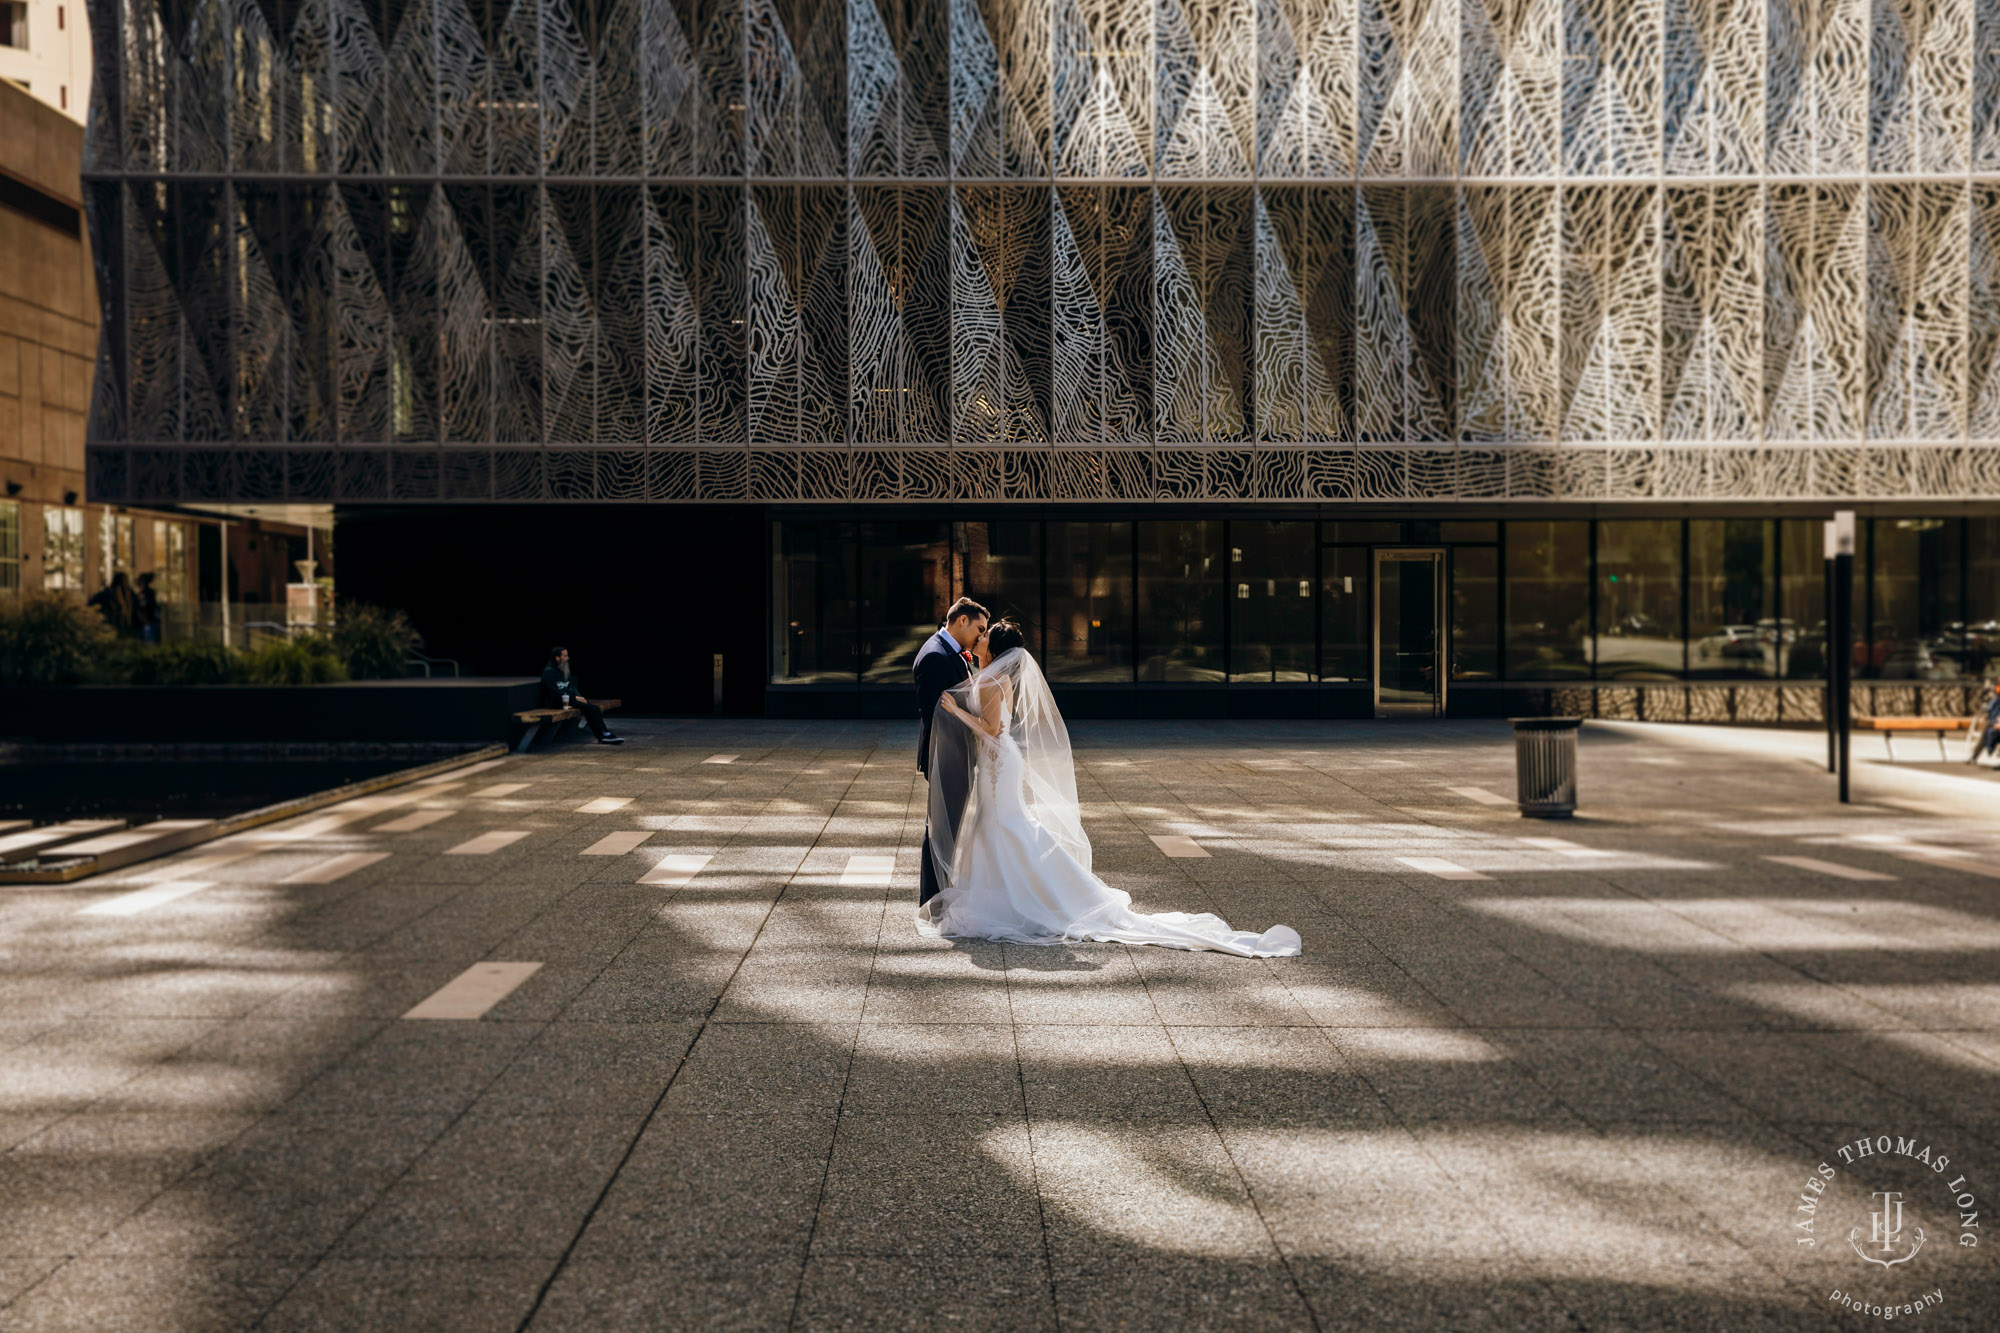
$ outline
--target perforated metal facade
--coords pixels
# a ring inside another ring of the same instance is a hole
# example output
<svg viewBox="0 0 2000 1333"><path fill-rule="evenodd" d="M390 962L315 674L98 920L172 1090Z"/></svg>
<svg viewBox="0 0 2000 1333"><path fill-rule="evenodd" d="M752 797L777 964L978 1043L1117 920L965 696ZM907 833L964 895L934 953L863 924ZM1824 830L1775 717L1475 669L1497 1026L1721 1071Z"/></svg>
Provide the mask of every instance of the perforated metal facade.
<svg viewBox="0 0 2000 1333"><path fill-rule="evenodd" d="M92 494L136 501L841 500L1719 500L2000 498L2000 7L1968 0L1018 0L518 0L93 0L97 56L86 192L106 306L91 426Z"/></svg>

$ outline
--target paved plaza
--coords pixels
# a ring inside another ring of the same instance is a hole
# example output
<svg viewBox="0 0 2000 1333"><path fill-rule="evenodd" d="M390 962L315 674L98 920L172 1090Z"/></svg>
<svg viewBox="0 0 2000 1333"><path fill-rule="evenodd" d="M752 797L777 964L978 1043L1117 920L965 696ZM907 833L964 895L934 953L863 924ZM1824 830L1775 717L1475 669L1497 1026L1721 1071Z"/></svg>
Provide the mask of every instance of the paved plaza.
<svg viewBox="0 0 2000 1333"><path fill-rule="evenodd" d="M1882 763L1866 737L1853 807L1839 807L1812 734L1592 723L1582 742L1581 818L1526 822L1512 809L1512 739L1504 723L1081 723L1073 729L1096 868L1148 909L1214 910L1239 928L1296 927L1305 956L1264 962L1103 944L1037 948L925 941L911 927L925 790L913 769L914 723L632 722L625 748L573 745L446 775L75 886L0 891L0 1329L1545 1329L1874 1327L1835 1290L1939 1330L2000 1327L1992 1201L2000 1195L2000 782L1959 765ZM1862 1261L1883 1191L1908 1206L1888 1255L1904 1262Z"/></svg>

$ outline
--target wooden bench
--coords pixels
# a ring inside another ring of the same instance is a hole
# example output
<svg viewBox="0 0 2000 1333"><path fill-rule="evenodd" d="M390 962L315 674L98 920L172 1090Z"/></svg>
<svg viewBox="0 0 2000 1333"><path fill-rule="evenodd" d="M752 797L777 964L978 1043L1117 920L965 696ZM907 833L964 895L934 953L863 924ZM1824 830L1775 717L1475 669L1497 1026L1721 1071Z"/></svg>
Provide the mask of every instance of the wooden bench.
<svg viewBox="0 0 2000 1333"><path fill-rule="evenodd" d="M557 739L584 715L580 709L569 707L565 708L541 708L522 711L512 715L514 722L524 727L521 738L514 748L516 753L524 753L539 741ZM606 714L619 709L621 701L617 699L591 699L592 703Z"/></svg>
<svg viewBox="0 0 2000 1333"><path fill-rule="evenodd" d="M1898 733L1928 732L1934 735L1939 747L1941 761L1949 759L1944 740L1946 733L1964 733L1972 724L1972 719L1939 717L1857 717L1853 724L1858 729L1876 731L1884 735L1885 743L1891 762L1896 761L1892 738Z"/></svg>

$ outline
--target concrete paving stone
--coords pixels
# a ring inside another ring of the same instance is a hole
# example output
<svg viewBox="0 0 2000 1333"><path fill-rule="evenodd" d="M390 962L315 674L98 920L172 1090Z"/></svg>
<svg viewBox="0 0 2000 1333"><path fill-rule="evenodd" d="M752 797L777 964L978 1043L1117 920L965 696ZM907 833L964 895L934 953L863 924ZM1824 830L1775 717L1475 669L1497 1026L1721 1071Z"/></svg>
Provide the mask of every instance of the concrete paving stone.
<svg viewBox="0 0 2000 1333"><path fill-rule="evenodd" d="M1006 1025L944 1024L868 1025L861 1027L842 1103L844 1110L858 1114L1012 1114L1022 1111L1024 1103L1013 1027Z"/></svg>
<svg viewBox="0 0 2000 1333"><path fill-rule="evenodd" d="M213 1019L137 1019L121 1022L92 1017L68 1020L32 1041L0 1054L0 1111L27 1113L78 1109L101 1098L188 1047L221 1024Z"/></svg>
<svg viewBox="0 0 2000 1333"><path fill-rule="evenodd" d="M1483 1272L1439 1272L1433 1276L1416 1270L1414 1265L1395 1268L1393 1251L1372 1261L1369 1256L1331 1261L1308 1256L1293 1258L1288 1268L1324 1327L1366 1329L1446 1329L1502 1333L1531 1328L1563 1328L1575 1326L1562 1299L1524 1265Z"/></svg>
<svg viewBox="0 0 2000 1333"><path fill-rule="evenodd" d="M602 970L563 1011L564 1020L580 1022L664 1022L710 1015L738 965L740 955L699 949L678 942L638 941Z"/></svg>
<svg viewBox="0 0 2000 1333"><path fill-rule="evenodd" d="M911 976L877 967L869 982L864 1021L871 1023L964 1023L982 1025L1010 1021L1008 978L1003 971L975 972L946 977L923 975Z"/></svg>
<svg viewBox="0 0 2000 1333"><path fill-rule="evenodd" d="M1016 1029L1022 1079L1031 1116L1038 1120L1044 1117L1099 1116L1120 1121L1140 1120L1191 1123L1202 1120L1203 1108L1174 1044L1160 1027L1020 1026Z"/></svg>
<svg viewBox="0 0 2000 1333"><path fill-rule="evenodd" d="M1038 1255L1043 1244L1027 1123L1018 1110L1006 1116L842 1114L813 1239L815 1255L901 1256L947 1263L985 1254Z"/></svg>
<svg viewBox="0 0 2000 1333"><path fill-rule="evenodd" d="M334 1258L560 1258L639 1128L639 1116L485 1114L461 1118L427 1149L341 1240Z"/></svg>
<svg viewBox="0 0 2000 1333"><path fill-rule="evenodd" d="M1051 946L1004 945L1010 1009L1015 1022L1036 1025L1089 1025L1156 1024L1159 1020L1143 978L1132 961L1130 947L1118 944L1074 943Z"/></svg>
<svg viewBox="0 0 2000 1333"><path fill-rule="evenodd" d="M1208 1115L1219 1125L1237 1124L1314 1126L1388 1123L1390 1112L1367 1081L1352 1071L1325 1033L1309 1028L1254 1028L1176 1027L1167 1031Z"/></svg>
<svg viewBox="0 0 2000 1333"><path fill-rule="evenodd" d="M665 1109L675 1114L767 1114L837 1108L855 1044L856 1029L850 1025L794 1023L711 1023L706 1026L666 1097Z"/></svg>
<svg viewBox="0 0 2000 1333"><path fill-rule="evenodd" d="M1029 1256L982 1255L976 1262L931 1266L906 1259L838 1255L816 1256L807 1268L799 1297L797 1325L803 1329L905 1330L922 1333L942 1327L1001 1330L1056 1329L1053 1283L1040 1253Z"/></svg>
<svg viewBox="0 0 2000 1333"><path fill-rule="evenodd" d="M164 1256L92 1256L70 1260L4 1310L5 1327L25 1333L86 1328L105 1333L207 1333L211 1330L247 1327L285 1291L305 1266L302 1262L273 1259L212 1258L195 1264Z"/></svg>
<svg viewBox="0 0 2000 1333"><path fill-rule="evenodd" d="M119 1223L97 1249L106 1254L210 1255L271 1255L307 1259L318 1257L439 1136L448 1121L440 1116L279 1116L267 1116L226 1148Z"/></svg>
<svg viewBox="0 0 2000 1333"><path fill-rule="evenodd" d="M1243 959L1223 954L1140 947L1130 953L1153 1002L1158 1021L1171 1025L1262 1026L1311 1025L1313 1020L1286 989L1284 965L1292 960Z"/></svg>
<svg viewBox="0 0 2000 1333"><path fill-rule="evenodd" d="M67 1261L67 1256L56 1254L41 1256L0 1254L0 1310L4 1310L7 1305Z"/></svg>
<svg viewBox="0 0 2000 1333"><path fill-rule="evenodd" d="M475 1113L611 1115L642 1114L653 1106L685 1055L701 1025L695 1020L661 1023L606 1023L561 1021L547 1024L474 1105Z"/></svg>
<svg viewBox="0 0 2000 1333"><path fill-rule="evenodd" d="M821 1113L738 1116L660 1114L648 1122L629 1159L577 1242L574 1260L610 1260L643 1266L663 1257L700 1264L688 1277L732 1278L748 1264L759 1270L788 1263L795 1282L822 1193L834 1137L835 1116L831 1109Z"/></svg>
<svg viewBox="0 0 2000 1333"><path fill-rule="evenodd" d="M106 1093L92 1104L93 1109L109 1111L263 1111L280 1105L311 1079L382 1028L383 1019L284 1020L252 1017L219 1025L187 1047Z"/></svg>
<svg viewBox="0 0 2000 1333"><path fill-rule="evenodd" d="M1577 1123L1555 1096L1511 1061L1506 1048L1480 1030L1433 1028L1322 1029L1356 1073L1368 1083L1398 1117L1408 1120L1491 1120L1506 1123Z"/></svg>
<svg viewBox="0 0 2000 1333"><path fill-rule="evenodd" d="M387 1026L301 1090L287 1108L301 1113L349 1115L415 1114L463 1109L509 1066L540 1030L538 1024L485 1021L453 1023L398 1022Z"/></svg>
<svg viewBox="0 0 2000 1333"><path fill-rule="evenodd" d="M1659 1121L1680 1124L1702 1121L1732 1122L1741 1119L1741 1108L1639 1037L1615 1030L1482 1029L1479 1036L1500 1048L1539 1085L1592 1125L1615 1121Z"/></svg>
<svg viewBox="0 0 2000 1333"><path fill-rule="evenodd" d="M469 1332L516 1328L531 1306L549 1266L545 1261L489 1258L451 1259L397 1256L365 1259L330 1257L316 1264L260 1322L259 1327L278 1333L344 1333L359 1329L418 1328Z"/></svg>
<svg viewBox="0 0 2000 1333"><path fill-rule="evenodd" d="M1145 1259L1073 1266L1058 1263L1054 1296L1061 1325L1074 1328L1145 1330L1305 1330L1315 1324L1291 1272L1281 1262L1169 1254Z"/></svg>
<svg viewBox="0 0 2000 1333"><path fill-rule="evenodd" d="M1725 1044L1714 1040L1712 1033L1648 1032L1646 1040L1727 1097L1756 1114L1772 1120L1808 1118L1827 1120L1848 1119L1860 1124L1891 1124L1913 1118L1919 1105L1896 1089L1829 1062L1804 1039L1807 1034L1735 1032ZM1855 1039L1835 1037L1831 1046L1837 1049Z"/></svg>
<svg viewBox="0 0 2000 1333"><path fill-rule="evenodd" d="M546 1330L661 1329L701 1329L724 1333L757 1333L786 1326L795 1302L800 1264L796 1258L759 1254L746 1256L741 1263L721 1266L669 1253L649 1253L637 1259L574 1257L559 1273L529 1327L539 1333Z"/></svg>

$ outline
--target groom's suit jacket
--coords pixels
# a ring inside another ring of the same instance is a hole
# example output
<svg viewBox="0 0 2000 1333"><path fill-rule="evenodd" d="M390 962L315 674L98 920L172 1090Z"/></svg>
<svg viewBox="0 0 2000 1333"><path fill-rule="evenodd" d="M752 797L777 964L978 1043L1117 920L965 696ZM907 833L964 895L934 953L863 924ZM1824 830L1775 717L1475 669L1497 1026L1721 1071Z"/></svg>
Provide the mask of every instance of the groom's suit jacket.
<svg viewBox="0 0 2000 1333"><path fill-rule="evenodd" d="M942 628L927 641L914 660L913 671L918 697L918 709L921 722L918 753L918 770L928 775L932 721L938 702L944 691L968 678L971 672L955 640Z"/></svg>

